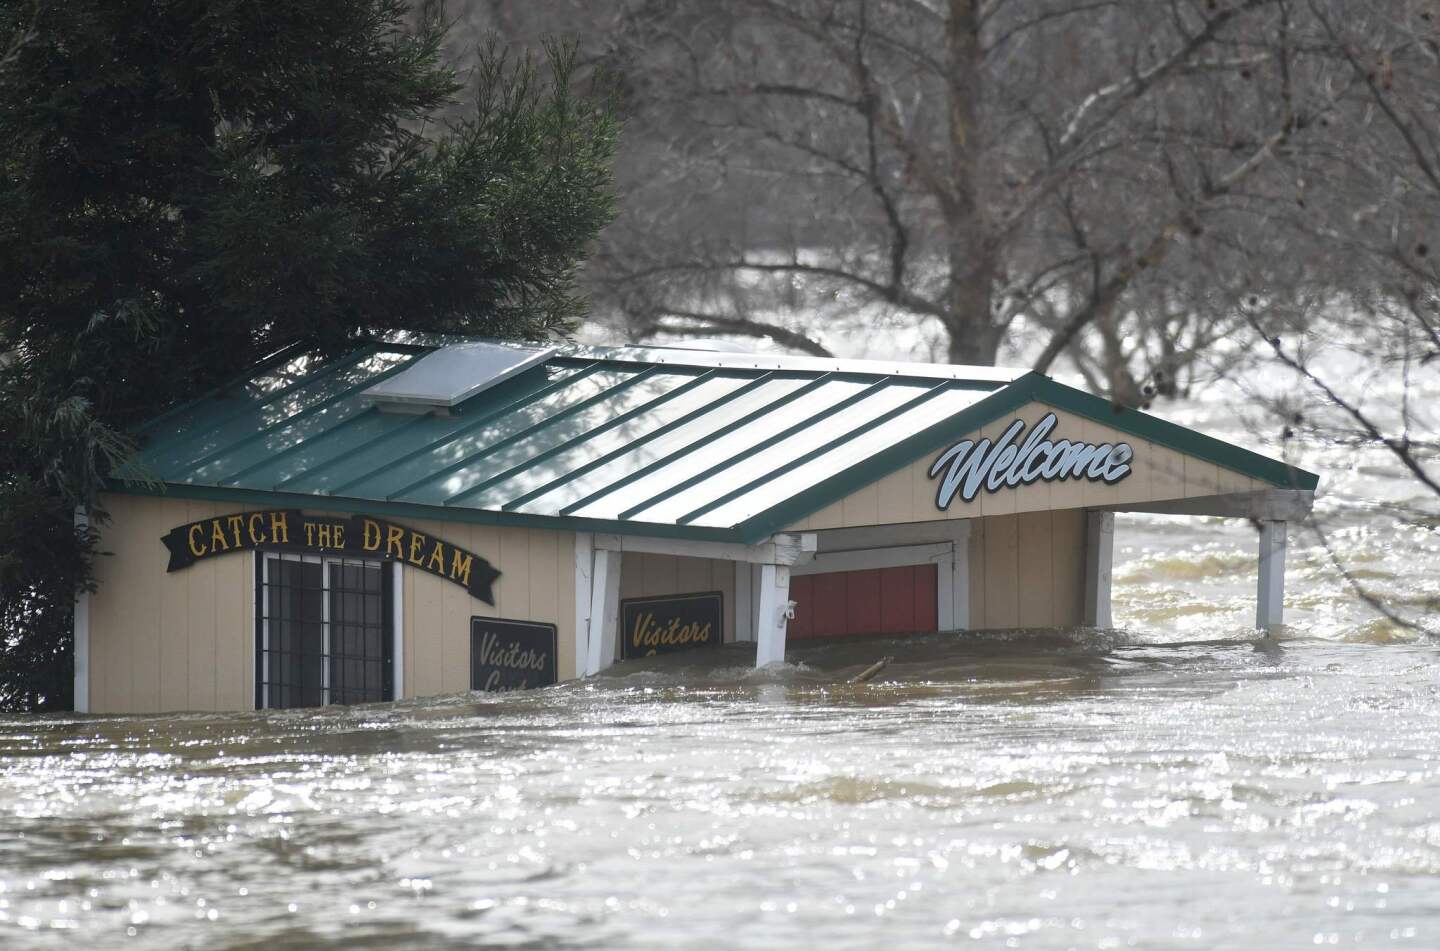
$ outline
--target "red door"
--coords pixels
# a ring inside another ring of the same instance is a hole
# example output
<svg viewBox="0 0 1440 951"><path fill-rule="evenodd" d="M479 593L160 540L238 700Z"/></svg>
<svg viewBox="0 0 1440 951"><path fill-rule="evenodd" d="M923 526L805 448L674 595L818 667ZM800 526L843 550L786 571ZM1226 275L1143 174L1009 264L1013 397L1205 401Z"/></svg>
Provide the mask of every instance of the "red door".
<svg viewBox="0 0 1440 951"><path fill-rule="evenodd" d="M931 564L880 569L793 576L790 583L790 598L796 602L795 616L787 626L787 638L933 632L938 629L937 601L938 585L938 567Z"/></svg>

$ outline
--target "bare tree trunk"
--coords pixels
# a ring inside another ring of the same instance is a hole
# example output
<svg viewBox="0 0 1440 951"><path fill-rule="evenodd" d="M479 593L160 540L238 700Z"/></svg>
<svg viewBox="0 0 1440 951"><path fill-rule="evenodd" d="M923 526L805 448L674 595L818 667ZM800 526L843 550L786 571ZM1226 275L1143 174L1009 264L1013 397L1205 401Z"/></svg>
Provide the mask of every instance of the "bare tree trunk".
<svg viewBox="0 0 1440 951"><path fill-rule="evenodd" d="M995 251L984 216L979 173L982 147L980 121L984 87L978 0L951 0L947 30L947 53L951 197L944 210L948 239L949 290L945 323L949 338L948 357L953 364L992 365L996 359L1001 333L991 319L992 294L996 268Z"/></svg>
<svg viewBox="0 0 1440 951"><path fill-rule="evenodd" d="M1131 372L1116 318L1117 301L1110 301L1099 310L1096 321L1102 341L1102 358L1108 385L1106 391L1115 405L1135 407L1141 405L1142 399L1139 383Z"/></svg>

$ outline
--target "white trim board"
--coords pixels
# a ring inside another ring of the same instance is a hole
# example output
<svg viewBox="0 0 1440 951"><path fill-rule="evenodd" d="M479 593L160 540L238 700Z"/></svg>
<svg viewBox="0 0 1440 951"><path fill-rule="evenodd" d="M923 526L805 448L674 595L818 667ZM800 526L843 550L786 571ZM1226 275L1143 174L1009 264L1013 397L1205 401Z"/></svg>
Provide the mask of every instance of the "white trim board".
<svg viewBox="0 0 1440 951"><path fill-rule="evenodd" d="M766 564L791 565L806 562L816 549L817 542L815 533L783 533L772 536L768 541L753 545L738 543L697 541L637 535L595 534L593 544L596 551L636 552L708 559Z"/></svg>
<svg viewBox="0 0 1440 951"><path fill-rule="evenodd" d="M754 642L756 635L756 607L754 594L758 586L758 566L747 562L735 562L734 567L735 578L734 591L734 642Z"/></svg>
<svg viewBox="0 0 1440 951"><path fill-rule="evenodd" d="M73 608L73 664L74 670L73 693L73 710L78 713L90 713L91 600L93 595L89 591L81 590L76 592ZM89 526L88 512L77 506L74 515L74 523L77 528L83 529Z"/></svg>
<svg viewBox="0 0 1440 951"><path fill-rule="evenodd" d="M593 536L586 532L576 532L575 537L575 613L574 636L574 677L585 677L587 667L592 595L592 582L594 566L594 555Z"/></svg>
<svg viewBox="0 0 1440 951"><path fill-rule="evenodd" d="M899 547L965 540L969 537L971 519L950 519L935 521L817 530L817 553L822 554L847 550L872 549Z"/></svg>
<svg viewBox="0 0 1440 951"><path fill-rule="evenodd" d="M858 549L818 553L810 562L790 568L792 576L933 564L937 565L937 629L942 632L966 630L970 627L969 596L969 522L962 522L950 529L955 540L927 544ZM737 625L739 607L737 582Z"/></svg>
<svg viewBox="0 0 1440 951"><path fill-rule="evenodd" d="M935 563L952 556L956 546L955 542L941 542L932 544L853 550L817 554L809 563L792 567L791 575L798 576L835 572L867 570Z"/></svg>

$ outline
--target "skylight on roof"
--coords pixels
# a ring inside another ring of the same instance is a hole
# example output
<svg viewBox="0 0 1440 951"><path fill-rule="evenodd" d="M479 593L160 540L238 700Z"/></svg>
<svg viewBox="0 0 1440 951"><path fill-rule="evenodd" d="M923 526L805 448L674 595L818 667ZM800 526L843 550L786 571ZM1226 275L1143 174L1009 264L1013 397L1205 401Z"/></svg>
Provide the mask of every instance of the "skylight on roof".
<svg viewBox="0 0 1440 951"><path fill-rule="evenodd" d="M495 342L469 342L444 347L425 355L403 371L365 390L363 394L383 410L406 413L421 413L452 408L475 395L541 363L554 353L554 348L538 348Z"/></svg>

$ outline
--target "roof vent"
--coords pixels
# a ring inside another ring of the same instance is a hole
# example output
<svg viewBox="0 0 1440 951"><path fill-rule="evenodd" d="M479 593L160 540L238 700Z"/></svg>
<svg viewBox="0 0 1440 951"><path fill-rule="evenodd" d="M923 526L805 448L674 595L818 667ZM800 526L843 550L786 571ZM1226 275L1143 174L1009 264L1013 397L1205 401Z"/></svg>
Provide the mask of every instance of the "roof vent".
<svg viewBox="0 0 1440 951"><path fill-rule="evenodd" d="M365 390L362 395L370 399L380 411L409 414L446 413L460 403L543 362L555 352L554 348L535 348L497 342L472 342L448 346L428 353L400 372Z"/></svg>

